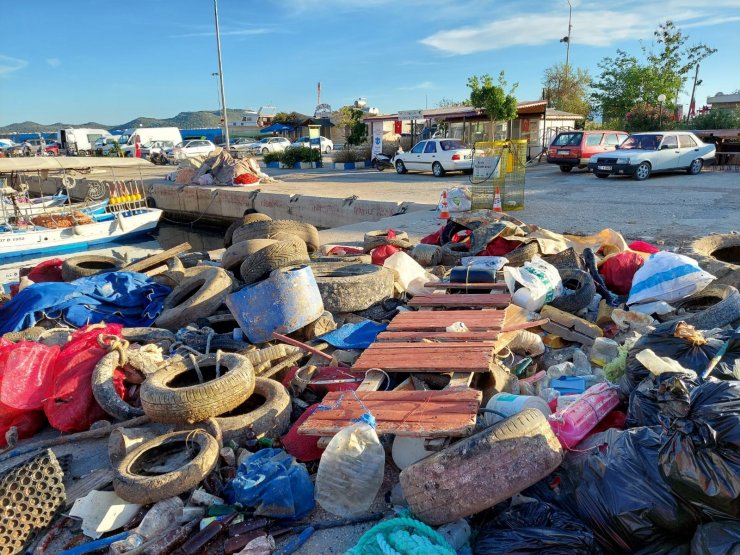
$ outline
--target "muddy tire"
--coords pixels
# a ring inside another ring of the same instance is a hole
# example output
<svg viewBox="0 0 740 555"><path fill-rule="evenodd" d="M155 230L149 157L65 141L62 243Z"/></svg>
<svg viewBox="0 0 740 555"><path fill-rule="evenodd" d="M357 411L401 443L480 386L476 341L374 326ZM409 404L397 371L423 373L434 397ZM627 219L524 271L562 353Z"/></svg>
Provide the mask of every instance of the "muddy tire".
<svg viewBox="0 0 740 555"><path fill-rule="evenodd" d="M574 314L580 310L588 306L592 300L596 292L595 284L589 273L578 269L564 269L559 271L563 284L563 288L573 291L571 294L561 296L554 299L549 304L554 307L569 313Z"/></svg>
<svg viewBox="0 0 740 555"><path fill-rule="evenodd" d="M736 233L705 236L693 242L689 254L693 258L699 262L700 267L716 277L716 283L724 283L740 289L740 234Z"/></svg>
<svg viewBox="0 0 740 555"><path fill-rule="evenodd" d="M336 263L334 262L350 263L357 264L355 263L368 264L372 263L372 257L368 254L349 254L345 255L335 255L317 256L311 258L311 263Z"/></svg>
<svg viewBox="0 0 740 555"><path fill-rule="evenodd" d="M413 246L409 240L407 232L398 232L395 238L390 239L387 237L388 232L383 230L369 231L364 235L363 246L365 253L369 253L374 249L383 245L390 245L405 249L412 248Z"/></svg>
<svg viewBox="0 0 740 555"><path fill-rule="evenodd" d="M113 486L116 493L126 501L143 505L152 503L181 494L197 486L216 466L219 454L219 445L215 438L201 430L168 433L150 440L137 447L127 454L114 470ZM154 474L147 471L147 462L159 452L166 451L175 453L186 447L197 447L197 454L185 464L176 470L160 474Z"/></svg>
<svg viewBox="0 0 740 555"><path fill-rule="evenodd" d="M144 415L144 411L140 408L135 407L129 404L118 395L115 389L113 379L114 372L119 366L119 352L113 351L102 357L95 367L92 376L92 392L95 399L102 409L108 414L120 420L126 420Z"/></svg>
<svg viewBox="0 0 740 555"><path fill-rule="evenodd" d="M319 246L319 239L318 230L312 225L289 220L275 220L271 221L258 221L243 225L233 232L233 243L237 243L249 239L267 239L276 238L276 234L288 234L297 236L305 242L309 253L315 252Z"/></svg>
<svg viewBox="0 0 740 555"><path fill-rule="evenodd" d="M268 277L271 272L280 268L309 263L309 258L306 243L300 239L296 238L288 241L277 241L259 250L253 254L245 258L240 267L239 272L243 281L247 284L251 284Z"/></svg>
<svg viewBox="0 0 740 555"><path fill-rule="evenodd" d="M246 258L264 248L277 242L275 239L254 239L244 241L234 244L223 253L221 260L221 267L227 270L238 273L240 266Z"/></svg>
<svg viewBox="0 0 740 555"><path fill-rule="evenodd" d="M506 257L508 261L507 265L513 267L519 267L532 260L533 257L541 253L539 245L536 241L532 241L516 248L503 256Z"/></svg>
<svg viewBox="0 0 740 555"><path fill-rule="evenodd" d="M140 393L141 404L145 414L153 421L167 423L198 422L235 409L251 395L255 386L255 377L252 363L244 356L231 353L222 353L220 361L221 373L218 378L213 371L209 374L205 369L215 367L216 355L207 355L197 358L197 362L205 381L201 384L191 359L184 359L174 362L153 374L142 385Z"/></svg>
<svg viewBox="0 0 740 555"><path fill-rule="evenodd" d="M258 221L269 221L272 219L265 214L258 213L254 213L246 214L243 218L232 223L226 230L224 238L224 246L227 248L233 244L233 232L242 225Z"/></svg>
<svg viewBox="0 0 740 555"><path fill-rule="evenodd" d="M257 212L252 212L243 216L242 221L243 224L249 224L254 222L263 221L272 221L271 217L265 214Z"/></svg>
<svg viewBox="0 0 740 555"><path fill-rule="evenodd" d="M538 410L528 409L483 431L462 440L445 449L406 468L399 475L404 495L415 517L431 525L441 525L479 512L509 498L546 476L561 464L563 457L563 451L546 418Z"/></svg>
<svg viewBox="0 0 740 555"><path fill-rule="evenodd" d="M740 319L740 292L734 287L714 282L701 291L679 301L672 303L676 309L684 309L691 314L683 314L679 316L681 320L701 330L707 330L733 324Z"/></svg>
<svg viewBox="0 0 740 555"><path fill-rule="evenodd" d="M282 436L287 430L290 424L291 399L285 387L280 383L272 379L257 377L253 394L237 408L216 418L222 432L224 441L239 441L246 438L246 432L251 429L258 437L267 437L274 438Z"/></svg>
<svg viewBox="0 0 740 555"><path fill-rule="evenodd" d="M148 327L134 327L132 328L123 328L122 333L122 338L132 343L147 344L155 344L161 347L165 353L169 352L170 348L177 340L174 333L163 329Z"/></svg>
<svg viewBox="0 0 740 555"><path fill-rule="evenodd" d="M367 264L320 263L311 265L324 305L324 309L332 313L349 312L364 310L375 304L393 296L394 274L387 269L377 265Z"/></svg>
<svg viewBox="0 0 740 555"><path fill-rule="evenodd" d="M200 318L209 316L215 312L232 289L233 282L224 269L209 267L193 276L185 279L165 298L163 311L156 320L155 326L175 331Z"/></svg>
<svg viewBox="0 0 740 555"><path fill-rule="evenodd" d="M65 282L70 282L80 278L94 275L103 272L108 272L115 271L123 266L123 262L113 257L92 255L72 256L65 260L61 268L62 278Z"/></svg>

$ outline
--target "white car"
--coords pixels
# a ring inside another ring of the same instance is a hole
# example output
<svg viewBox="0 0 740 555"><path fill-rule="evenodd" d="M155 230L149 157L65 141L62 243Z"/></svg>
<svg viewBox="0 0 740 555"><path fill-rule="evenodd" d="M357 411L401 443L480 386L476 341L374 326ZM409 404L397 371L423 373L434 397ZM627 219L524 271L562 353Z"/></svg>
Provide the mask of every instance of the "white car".
<svg viewBox="0 0 740 555"><path fill-rule="evenodd" d="M680 131L667 131L663 132L636 133L631 135L613 151L592 156L588 164L588 169L601 179L613 175L629 175L640 181L647 179L653 172L685 171L690 175L695 175L700 173L704 164L713 161L715 156L715 146L703 143L697 136L690 132Z"/></svg>
<svg viewBox="0 0 740 555"><path fill-rule="evenodd" d="M209 140L198 139L183 141L167 152L167 157L172 161L174 161L201 155L207 155L217 149L216 145Z"/></svg>
<svg viewBox="0 0 740 555"><path fill-rule="evenodd" d="M303 147L307 148L311 148L310 142L310 138L308 136L304 136L297 139L289 146L292 148L299 148ZM329 139L321 135L320 139L321 151L325 153L329 153L333 150L334 146L333 142Z"/></svg>
<svg viewBox="0 0 740 555"><path fill-rule="evenodd" d="M443 177L447 171L461 171L472 174L472 150L458 139L442 138L420 141L409 152L398 152L394 158L394 162L397 173L402 174L410 170L415 171L430 171L437 177Z"/></svg>
<svg viewBox="0 0 740 555"><path fill-rule="evenodd" d="M273 152L282 152L292 144L287 138L281 137L268 137L262 139L251 148L251 152L254 154L265 154Z"/></svg>

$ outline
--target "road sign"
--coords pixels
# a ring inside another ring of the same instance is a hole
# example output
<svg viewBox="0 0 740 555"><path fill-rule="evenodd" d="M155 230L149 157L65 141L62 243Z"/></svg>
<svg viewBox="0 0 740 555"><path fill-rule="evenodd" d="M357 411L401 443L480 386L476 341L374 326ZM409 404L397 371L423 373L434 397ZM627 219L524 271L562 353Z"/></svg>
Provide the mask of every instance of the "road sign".
<svg viewBox="0 0 740 555"><path fill-rule="evenodd" d="M411 121L420 119L424 119L423 117L422 110L407 110L405 111L398 111L398 119L402 121Z"/></svg>
<svg viewBox="0 0 740 555"><path fill-rule="evenodd" d="M382 143L383 131L382 127L378 127L374 129L373 135L373 139L372 148L371 154L373 158L382 152Z"/></svg>

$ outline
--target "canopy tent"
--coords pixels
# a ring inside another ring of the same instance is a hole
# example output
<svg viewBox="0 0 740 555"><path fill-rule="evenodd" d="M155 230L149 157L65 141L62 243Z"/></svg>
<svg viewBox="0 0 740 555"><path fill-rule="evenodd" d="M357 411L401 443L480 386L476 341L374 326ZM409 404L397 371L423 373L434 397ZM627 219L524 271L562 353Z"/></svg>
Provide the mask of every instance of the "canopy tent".
<svg viewBox="0 0 740 555"><path fill-rule="evenodd" d="M74 170L85 170L91 168L137 168L155 167L148 161L138 158L100 157L63 157L34 157L4 158L0 159L0 173L15 172L55 171Z"/></svg>
<svg viewBox="0 0 740 555"><path fill-rule="evenodd" d="M291 126L279 123L276 123L264 128L259 132L262 134L279 132L283 132L292 131L294 128Z"/></svg>

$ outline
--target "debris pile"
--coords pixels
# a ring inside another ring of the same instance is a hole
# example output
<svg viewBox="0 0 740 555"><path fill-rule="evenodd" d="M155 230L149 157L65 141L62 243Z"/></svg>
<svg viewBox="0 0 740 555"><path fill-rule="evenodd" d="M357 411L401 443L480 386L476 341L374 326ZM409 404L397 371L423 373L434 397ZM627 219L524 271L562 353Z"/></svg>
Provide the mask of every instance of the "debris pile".
<svg viewBox="0 0 740 555"><path fill-rule="evenodd" d="M717 281L704 261L638 241L630 243L611 229L586 237L559 235L494 211L456 212L437 232L415 245L403 231L383 230L367 233L362 246L322 246L314 226L250 213L226 231L224 250L196 253L186 244L129 264L83 256L42 263L0 310L0 553L183 553L273 554L333 552L364 553L736 553L740 542L740 384L740 297L731 267ZM350 526L349 540L322 531ZM108 459L89 454L102 446Z"/></svg>

